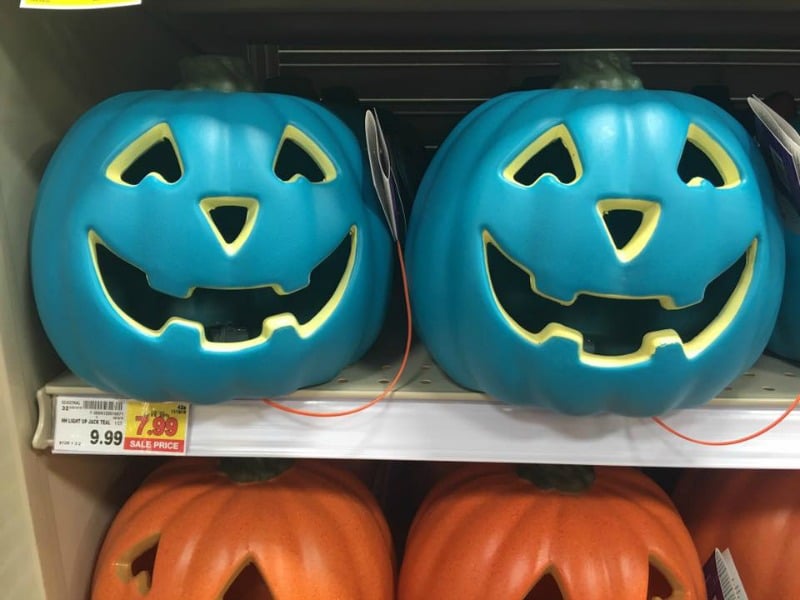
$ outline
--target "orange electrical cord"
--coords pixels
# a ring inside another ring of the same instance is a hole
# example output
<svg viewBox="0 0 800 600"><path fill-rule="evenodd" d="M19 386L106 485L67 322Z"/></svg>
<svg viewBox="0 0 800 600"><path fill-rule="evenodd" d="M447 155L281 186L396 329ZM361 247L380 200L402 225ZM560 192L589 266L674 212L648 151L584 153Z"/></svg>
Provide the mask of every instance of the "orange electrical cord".
<svg viewBox="0 0 800 600"><path fill-rule="evenodd" d="M413 333L412 320L408 282L401 244L397 240L396 249L401 273L407 325L406 332L406 341L403 356L399 367L394 377L380 394L371 400L354 408L340 411L320 412L289 407L268 398L261 399L265 404L278 410L292 414L309 417L324 418L347 416L366 410L384 399L394 390L406 367L410 353ZM735 439L718 441L703 440L689 436L678 431L668 425L660 417L651 417L658 426L681 439L695 444L707 446L726 446L739 444L752 440L772 430L785 420L800 403L799 394L780 416L768 425L750 434Z"/></svg>
<svg viewBox="0 0 800 600"><path fill-rule="evenodd" d="M373 406L382 400L392 392L400 379L406 367L410 352L413 332L408 282L401 244L397 240L396 249L401 273L407 323L405 348L401 363L395 376L378 396L366 403L350 409L338 411L320 412L289 407L268 398L261 399L264 403L273 408L289 413L302 416L323 418L347 416L363 411Z"/></svg>
<svg viewBox="0 0 800 600"><path fill-rule="evenodd" d="M679 432L668 425L658 417L652 417L652 420L665 430L686 441L700 445L709 446L725 446L734 445L746 442L756 438L764 434L773 429L786 419L789 415L800 403L800 395L798 395L785 411L774 421L766 426L752 433L742 437L730 440L716 441L701 440L684 434Z"/></svg>

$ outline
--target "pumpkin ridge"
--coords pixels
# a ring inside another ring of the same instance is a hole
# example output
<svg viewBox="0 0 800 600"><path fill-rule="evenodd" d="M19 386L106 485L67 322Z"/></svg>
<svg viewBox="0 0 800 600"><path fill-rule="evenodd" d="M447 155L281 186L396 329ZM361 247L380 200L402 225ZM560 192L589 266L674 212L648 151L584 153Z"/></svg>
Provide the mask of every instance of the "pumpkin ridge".
<svg viewBox="0 0 800 600"><path fill-rule="evenodd" d="M366 571L367 566L378 559L379 553L373 552L368 555L354 555L352 547L354 540L359 540L363 543L364 536L371 536L370 532L363 529L363 518L365 514L372 520L374 512L367 508L362 497L351 493L350 489L340 489L332 478L322 477L313 469L305 470L300 466L287 473L283 485L272 488L271 510L274 514L271 522L270 539L284 539L280 555L295 557L297 567L303 567L305 552L301 541L293 531L314 531L313 536L321 538L338 539L340 551L324 560L326 579L340 580L338 597L360 597L363 592L365 599L378 591L366 589L359 592L358 587L365 585L363 580L356 584L345 577L348 573ZM283 569L272 575L271 584L277 595L281 590L292 589L292 571ZM316 586L324 586L323 582L309 582L303 593L310 597L323 591ZM299 493L305 497L303 511L295 510L293 506ZM375 539L383 550L388 551L381 527ZM264 549L257 553L263 557L271 552ZM393 571L392 561L388 558L388 568ZM263 565L264 572L269 573L269 565ZM347 525L351 518L355 526ZM337 595L332 589L329 594ZM351 476L347 472L345 480Z"/></svg>
<svg viewBox="0 0 800 600"><path fill-rule="evenodd" d="M213 562L213 557L195 550L199 540L213 540L215 531L224 540L229 533L229 528L225 526L226 518L232 512L228 510L235 492L233 489L214 487L193 498L190 506L185 506L183 511L174 515L163 529L155 564L154 571L169 573L169 581L162 575L157 588L155 578L151 593L161 594L165 599L176 589L180 589L184 597L199 600L218 600L214 598L209 598L202 592L206 589L209 580L216 581L218 589L223 589L222 585L227 578L219 566ZM179 533L192 530L194 535L188 540L181 538ZM203 578L190 577L188 573L203 573ZM191 556L189 560L181 560L181 556Z"/></svg>
<svg viewBox="0 0 800 600"><path fill-rule="evenodd" d="M330 504L332 498L325 498L325 503L317 494L309 499L312 505L316 507L312 512L319 520L321 524L320 533L343 538L358 537L361 533L357 527L349 526L348 519L351 515L345 514L344 509L336 510ZM357 567L363 562L358 558L365 558L357 553L352 543L346 543L341 546L345 556L337 555L337 562L330 564L331 570L339 574L345 574L353 570L361 570ZM364 506L360 505L358 507L350 506L352 512L364 510ZM355 588L348 591L355 597L360 596ZM372 519L372 511L365 510L369 515Z"/></svg>
<svg viewBox="0 0 800 600"><path fill-rule="evenodd" d="M376 526L380 531L384 539L387 548L391 554L393 570L396 568L396 560L391 532L377 500L372 492L353 474L348 471L342 471L337 479L335 471L330 466L320 462L312 462L305 465L311 473L317 474L328 486L335 484L346 488L347 492L359 501L360 505L368 510Z"/></svg>
<svg viewBox="0 0 800 600"><path fill-rule="evenodd" d="M150 481L144 488L145 493L141 498L137 493L123 506L107 533L106 538L111 542L125 536L125 532L132 527L136 531L142 533L152 530L158 531L162 529L162 525L170 521L174 515L178 514L197 498L208 493L213 482L201 482L199 488L195 488L196 482L192 482L192 487L187 489L183 483L181 487L167 487L165 482L154 485ZM151 512L153 505L157 505L159 509L154 516ZM171 511L164 511L164 505L171 505ZM102 560L98 560L98 565L102 564ZM138 526L134 525L139 522L143 523Z"/></svg>
<svg viewBox="0 0 800 600"><path fill-rule="evenodd" d="M530 574L536 578L528 586L528 591L536 585L549 573L556 581L560 590L565 594L565 576L560 567L558 557L553 549L557 543L557 539L551 538L549 534L550 530L554 528L553 524L561 522L563 511L560 505L552 501L546 502L543 506L538 503L533 503L528 499L525 511L525 527L514 531L517 535L528 537L524 532L533 531L539 533L536 541L527 546L531 548L536 547L537 551L534 555L532 548L528 550L531 554L531 561L537 568ZM548 492L538 491L544 495Z"/></svg>
<svg viewBox="0 0 800 600"><path fill-rule="evenodd" d="M674 578L674 572L686 572L686 559L699 564L700 559L696 553L686 557L686 527L677 515L677 510L668 495L653 481L645 477L636 477L638 472L629 468L612 468L610 476L604 480L608 490L621 505L626 505L637 510L633 511L623 509L619 510L630 515L624 525L630 527L631 517L643 522L643 513L649 516L646 527L660 529L662 542L672 547L649 548L649 556L653 559L652 564L658 566L665 577L676 592L680 586L680 581ZM698 589L702 589L702 581L696 580L693 585Z"/></svg>
<svg viewBox="0 0 800 600"><path fill-rule="evenodd" d="M488 469L466 469L464 475L471 474L474 478L461 477L461 486L451 495L442 497L428 510L415 519L408 539L413 539L416 531L434 528L437 533L435 540L427 540L425 554L415 561L415 570L423 570L431 574L455 552L466 560L480 552L480 538L483 534L471 531L459 526L459 523L478 523L478 530L501 539L501 547L511 543L521 547L526 547L527 536L523 534L530 528L521 529L503 520L505 515L514 513L519 520L526 509L527 499L519 494L528 484L517 478L497 479L512 468L507 465L493 465ZM498 546L492 553L492 561L499 561L495 568L489 568L480 582L451 582L448 592L458 597L457 587L451 589L452 585L468 585L461 591L481 597L491 597L480 592L481 586L490 589L492 580L504 577L502 558L504 554ZM505 511L497 512L497 495L505 497ZM529 590L533 585L534 571L527 574ZM435 597L435 591L427 590L428 597ZM517 539L509 542L506 536ZM518 585L520 593L525 585ZM414 585L405 581L403 586ZM422 577L427 579L433 575Z"/></svg>
<svg viewBox="0 0 800 600"><path fill-rule="evenodd" d="M485 499L473 498L456 500L453 496L439 496L439 501L427 502L427 508L419 510L415 516L407 539L404 562L401 566L400 591L399 598L403 598L405 588L410 587L415 590L418 586L417 580L406 581L402 576L402 572L407 571L411 556L417 556L414 566L415 572L421 575L421 579L428 581L437 581L435 574L438 565L445 563L445 559L454 551L461 553L472 550L473 545L462 539L461 543L455 543L460 537L461 532L456 521L448 521L439 517L447 515L465 515L466 522L474 522L473 514L482 519L486 504ZM435 539L427 541L421 548L417 549L418 543L417 530L429 530L432 526L438 533ZM435 590L429 589L424 591L435 598ZM432 491L431 496L437 492L438 483Z"/></svg>
<svg viewBox="0 0 800 600"><path fill-rule="evenodd" d="M645 547L637 533L647 529L633 526L630 520L641 521L640 515L619 509L629 504L616 497L607 498L597 490L589 495L567 497L565 502L557 503L558 515L553 522L560 525L557 536L554 531L548 536L554 540L552 552L554 566L562 575L562 587L566 598L580 598L584 600L606 600L607 591L619 586L614 582L625 581L625 589L615 597L619 600L639 600L646 596L647 581L641 577L641 573L647 573L649 567ZM585 560L586 554L598 556L588 570ZM583 531L587 524L598 534L587 538ZM617 552L608 552L609 547L617 549ZM639 577L625 577L632 574L639 574ZM626 514L624 519L619 518L619 514ZM625 555L625 560L620 560L620 554ZM632 562L637 568L630 569Z"/></svg>
<svg viewBox="0 0 800 600"><path fill-rule="evenodd" d="M435 502L441 498L448 496L458 489L472 481L476 487L481 487L482 483L476 483L479 481L484 481L488 478L502 478L506 470L511 468L506 465L494 464L470 464L456 470L448 474L437 483L424 500L418 512L424 513L427 505Z"/></svg>

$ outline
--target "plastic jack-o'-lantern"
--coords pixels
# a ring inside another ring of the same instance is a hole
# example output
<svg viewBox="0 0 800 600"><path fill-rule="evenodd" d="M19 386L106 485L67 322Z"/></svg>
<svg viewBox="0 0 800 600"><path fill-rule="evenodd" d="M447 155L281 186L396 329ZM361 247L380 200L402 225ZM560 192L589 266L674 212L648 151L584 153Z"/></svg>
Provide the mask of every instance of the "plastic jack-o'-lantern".
<svg viewBox="0 0 800 600"><path fill-rule="evenodd" d="M775 321L783 280L783 242L770 180L753 142L735 119L705 100L678 92L641 90L559 89L509 93L479 106L456 127L432 161L415 202L407 244L408 267L417 329L435 359L456 382L512 403L540 405L575 415L608 411L632 415L651 415L708 401L759 357Z"/></svg>
<svg viewBox="0 0 800 600"><path fill-rule="evenodd" d="M655 483L636 470L625 469L553 466L469 465L440 480L423 503L412 524L399 579L398 600L520 600L611 600L701 600L705 598L704 581L699 560L688 532L668 497Z"/></svg>
<svg viewBox="0 0 800 600"><path fill-rule="evenodd" d="M96 564L92 593L93 600L173 600L180 598L198 600L391 600L394 596L394 558L389 530L376 502L364 485L348 472L323 463L260 459L181 460L170 462L151 475L121 509L108 532Z"/></svg>
<svg viewBox="0 0 800 600"><path fill-rule="evenodd" d="M707 560L717 548L730 550L749 600L770 600L800 598L800 573L794 567L800 559L800 475L797 471L724 469L718 470L687 469L678 481L673 498L695 542L701 560Z"/></svg>
<svg viewBox="0 0 800 600"><path fill-rule="evenodd" d="M768 344L768 349L781 357L796 361L800 361L800 214L796 206L791 203L785 196L778 196L781 200L781 211L783 217L786 265L786 275L782 301L773 333Z"/></svg>
<svg viewBox="0 0 800 600"><path fill-rule="evenodd" d="M391 274L391 243L354 134L328 110L303 99L277 95L199 91L132 92L111 99L90 110L68 133L50 163L41 186L32 231L32 267L34 290L41 319L57 351L74 372L96 386L145 400L185 399L199 403L219 402L234 397L273 396L327 380L365 351L378 334L388 299Z"/></svg>

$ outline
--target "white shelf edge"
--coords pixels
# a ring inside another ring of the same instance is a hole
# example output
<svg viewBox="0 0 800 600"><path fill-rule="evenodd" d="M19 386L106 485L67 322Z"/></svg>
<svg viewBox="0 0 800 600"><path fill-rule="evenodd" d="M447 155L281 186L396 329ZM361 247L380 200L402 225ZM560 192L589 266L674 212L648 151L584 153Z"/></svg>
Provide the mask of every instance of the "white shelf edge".
<svg viewBox="0 0 800 600"><path fill-rule="evenodd" d="M192 405L186 454L198 456L288 456L302 458L353 458L364 459L559 463L675 467L800 468L800 411L794 413L769 433L743 444L719 447L688 443L661 429L650 419L607 415L572 417L538 409L510 406L456 386L440 372L422 348L416 347L403 382L391 397L363 412L341 418L315 419L283 413L252 399L213 405ZM664 417L669 424L689 436L712 440L737 438L759 429L779 416L800 390L800 367L766 356L713 401L701 407L678 411ZM370 360L345 369L339 378L325 385L300 391L280 400L290 406L321 411L346 410L375 396L394 373L396 361ZM40 422L32 445L42 450L52 446L54 402L58 396L87 397L110 396L69 375L54 380L39 392Z"/></svg>

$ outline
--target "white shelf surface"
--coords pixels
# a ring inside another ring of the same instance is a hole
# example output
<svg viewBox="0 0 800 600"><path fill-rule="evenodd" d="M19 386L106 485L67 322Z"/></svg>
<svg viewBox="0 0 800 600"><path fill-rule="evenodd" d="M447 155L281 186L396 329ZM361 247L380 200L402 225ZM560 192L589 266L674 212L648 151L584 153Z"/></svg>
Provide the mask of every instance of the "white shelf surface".
<svg viewBox="0 0 800 600"><path fill-rule="evenodd" d="M433 364L423 346L415 346L400 386L390 397L363 412L344 417L319 419L287 414L252 399L213 405L192 405L186 454L200 456L275 456L371 459L557 463L681 467L760 468L800 468L800 410L794 412L776 428L755 440L732 446L701 446L681 440L648 419L607 415L572 417L538 409L510 406L455 385ZM706 406L672 412L663 418L682 433L707 440L726 440L746 435L777 419L800 391L800 367L764 355L755 366ZM318 387L301 390L279 400L292 407L322 411L336 411L351 408L374 398L394 375L398 361L374 355L344 370L337 379ZM87 385L72 374L65 374L44 387L39 394L40 418L33 446L42 449L52 446L54 402L58 396L115 397Z"/></svg>

